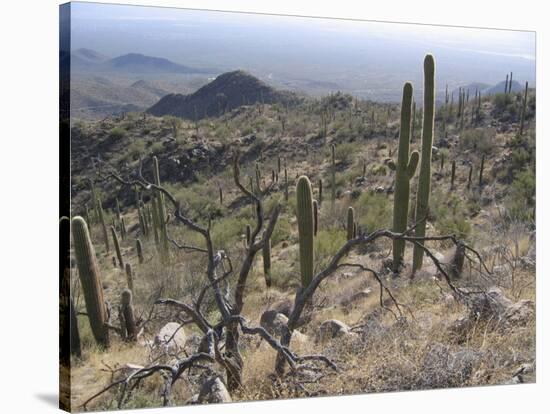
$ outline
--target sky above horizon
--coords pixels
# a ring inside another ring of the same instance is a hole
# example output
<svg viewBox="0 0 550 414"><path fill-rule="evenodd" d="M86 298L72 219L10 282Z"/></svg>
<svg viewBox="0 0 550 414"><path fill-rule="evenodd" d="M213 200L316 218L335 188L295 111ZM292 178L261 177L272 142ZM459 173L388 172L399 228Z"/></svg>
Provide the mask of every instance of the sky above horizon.
<svg viewBox="0 0 550 414"><path fill-rule="evenodd" d="M434 53L437 62L440 80L451 85L467 82L481 82L493 84L502 80L508 72L513 71L515 80L535 82L536 36L534 32L412 24L206 11L185 9L72 2L72 49L88 48L111 57L129 53L139 53L166 58L185 65L219 68L223 70L244 69L264 78L272 78L283 82L294 79L302 79L346 85L360 91L375 83L378 88L391 87L398 80L420 81L422 59L426 53Z"/></svg>

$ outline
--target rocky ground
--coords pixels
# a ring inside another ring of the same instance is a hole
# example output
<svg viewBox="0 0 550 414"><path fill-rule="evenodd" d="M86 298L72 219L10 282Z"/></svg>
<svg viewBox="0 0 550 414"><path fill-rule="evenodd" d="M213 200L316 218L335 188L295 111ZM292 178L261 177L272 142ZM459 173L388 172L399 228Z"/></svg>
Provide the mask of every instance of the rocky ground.
<svg viewBox="0 0 550 414"><path fill-rule="evenodd" d="M487 271L469 262L453 285L472 291L467 300L457 296L427 257L422 270L411 279L412 248L406 247L405 268L397 278L390 272L391 242L385 239L351 252L345 261L375 269L402 307L401 315L386 294L380 301L380 285L373 276L354 268L342 268L321 284L305 317L307 321L294 332L290 347L298 354L321 354L335 362L338 370L319 370L313 365L283 379L273 376L276 352L261 338L242 336L243 387L228 393L223 370L213 366L209 370L191 369L172 391L173 404L197 403L531 382L535 380L534 91L531 92L525 133L518 139L520 95L484 97L480 119L469 116L474 104L467 105L465 125L461 128L454 115L438 109L433 153L431 206L428 234L454 234L475 248L487 264ZM170 264L161 263L153 238L142 236L135 207L136 193L111 179L97 179L115 170L125 177L134 177L142 159L143 176L151 180L151 155L159 157L161 182L181 203L186 214L201 224L211 220L214 245L231 256L236 265L243 261L245 226L253 223L253 210L233 183L231 161L234 150L240 151L241 177L254 176L257 163L263 184L270 182L273 174L279 181L264 202L268 214L277 202L283 208L271 240L272 286L266 289L261 251L256 258L247 288L243 314L252 326L261 326L278 338L287 320L299 282L298 252L294 184L299 175L307 175L314 185L314 197L319 199L318 181L322 179L324 186L315 246L317 271L323 268L345 240L346 209L353 205L360 230L366 233L391 226L394 175L387 162L396 157L399 106L355 101L343 94L286 109L275 105L243 106L218 118L192 122L135 114L93 122L76 122L72 129L72 204L77 215L91 209L90 178L102 200L108 224L116 220L116 198L120 204L127 234L121 242L123 259L134 269L134 304L143 329L136 344L115 339L108 352L97 350L84 315L79 317L84 357L72 361L72 403L76 408L115 379L158 361L169 361L196 352L202 339L194 325L183 324L179 312L152 304L160 295L184 301L194 299L204 284L204 260L199 253L172 249ZM116 320L116 308L127 282L124 270L113 264L113 253L106 253L99 224L90 226L101 270L104 290ZM162 381L156 377L142 383L122 406L129 408L162 405ZM184 244L201 244L196 236L171 219L167 225L172 238ZM115 408L118 404L116 388L89 402L88 409ZM447 242L430 242L430 248L442 263L448 263L455 249ZM337 199L330 203L330 145L335 145ZM421 112L417 112L412 149L420 149ZM77 309L84 311L76 269L72 272ZM137 237L143 242L145 261L139 264L134 244ZM287 168L290 196L285 201L283 171ZM207 316L216 319L215 301L209 297ZM455 182L451 184L451 162L456 166ZM417 185L416 176L411 183L413 201ZM480 185L481 158L485 163Z"/></svg>

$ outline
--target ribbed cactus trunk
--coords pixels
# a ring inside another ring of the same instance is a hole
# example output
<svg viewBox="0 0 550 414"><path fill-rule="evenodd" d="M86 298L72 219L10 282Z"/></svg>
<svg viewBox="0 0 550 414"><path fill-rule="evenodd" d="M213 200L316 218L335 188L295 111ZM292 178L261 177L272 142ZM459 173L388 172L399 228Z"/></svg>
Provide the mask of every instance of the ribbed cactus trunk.
<svg viewBox="0 0 550 414"><path fill-rule="evenodd" d="M134 278L133 271L132 267L130 263L126 263L125 268L125 269L127 280L128 289L132 290L133 292L134 288Z"/></svg>
<svg viewBox="0 0 550 414"><path fill-rule="evenodd" d="M134 312L133 302L132 291L126 288L121 294L121 310L123 318L125 325L124 327L126 331L128 341L135 341L137 338L137 333L136 320Z"/></svg>
<svg viewBox="0 0 550 414"><path fill-rule="evenodd" d="M335 146L331 144L331 201L333 205L336 199L336 172L335 151Z"/></svg>
<svg viewBox="0 0 550 414"><path fill-rule="evenodd" d="M521 114L520 123L519 136L522 136L523 134L527 104L528 86L528 82L526 82L525 87L524 97L522 106L522 110Z"/></svg>
<svg viewBox="0 0 550 414"><path fill-rule="evenodd" d="M347 223L346 227L347 233L347 240L350 240L354 238L354 228L355 218L354 211L353 207L349 206L347 212Z"/></svg>
<svg viewBox="0 0 550 414"><path fill-rule="evenodd" d="M117 257L119 265L120 268L124 268L124 264L121 252L119 240L114 226L111 226L110 230L111 230L112 237Z"/></svg>
<svg viewBox="0 0 550 414"><path fill-rule="evenodd" d="M313 206L314 230L314 236L317 236L318 230L318 212L319 208L317 200L313 200Z"/></svg>
<svg viewBox="0 0 550 414"><path fill-rule="evenodd" d="M416 225L415 232L415 237L425 237L426 233L426 222L429 209L429 203L431 188L431 163L433 139L434 122L435 104L435 61L433 56L429 54L425 57L424 64L424 102L422 138L422 150L415 214ZM422 266L424 251L420 246L415 245L413 251L413 271L419 270ZM423 245L422 241L418 242Z"/></svg>
<svg viewBox="0 0 550 414"><path fill-rule="evenodd" d="M455 160L453 160L451 166L451 187L450 185L451 190L454 189L455 178L456 168L456 164Z"/></svg>
<svg viewBox="0 0 550 414"><path fill-rule="evenodd" d="M305 288L309 285L313 277L313 249L314 233L313 210L313 198L310 180L305 176L301 176L298 180L296 188L296 195L297 205L296 210L298 225L299 246L300 260L300 270L302 287Z"/></svg>
<svg viewBox="0 0 550 414"><path fill-rule="evenodd" d="M101 346L106 348L110 345L109 336L109 331L107 325L107 311L104 299L100 272L96 257L94 248L90 238L87 225L82 217L77 216L72 219L72 231L75 256L79 273L79 276L91 329L96 342Z"/></svg>
<svg viewBox="0 0 550 414"><path fill-rule="evenodd" d="M284 195L285 201L288 201L289 193L288 179L287 168L285 168L284 171L284 178L285 184Z"/></svg>
<svg viewBox="0 0 550 414"><path fill-rule="evenodd" d="M480 166L479 177L478 185L480 190L483 184L483 177L485 158L485 154L483 154L482 157Z"/></svg>
<svg viewBox="0 0 550 414"><path fill-rule="evenodd" d="M319 179L318 186L318 202L320 206L322 204L323 196L323 183L322 179Z"/></svg>
<svg viewBox="0 0 550 414"><path fill-rule="evenodd" d="M98 197L96 207L99 222L101 226L106 252L110 252L110 247L108 234L107 227L105 221L104 213L101 202Z"/></svg>
<svg viewBox="0 0 550 414"><path fill-rule="evenodd" d="M168 239L166 223L166 213L164 201L164 196L161 192L157 192L157 204L157 215L159 227L159 243L161 254L161 258L164 262L168 260ZM154 181L156 185L160 187L161 184L160 179L160 174L158 158L155 156L153 159L153 167Z"/></svg>
<svg viewBox="0 0 550 414"><path fill-rule="evenodd" d="M153 230L155 245L158 249L159 248L160 240L160 229L158 213L156 193L153 193L151 202L152 206L152 211L151 211Z"/></svg>
<svg viewBox="0 0 550 414"><path fill-rule="evenodd" d="M396 172L394 198L393 221L393 231L397 233L402 233L406 231L408 218L410 191L410 180L415 174L419 158L419 153L415 151L410 154L411 114L411 107L413 91L412 84L408 82L404 84L402 97L399 144L397 159L397 163L393 164ZM402 264L405 247L405 240L393 240L393 271L397 273Z"/></svg>
<svg viewBox="0 0 550 414"><path fill-rule="evenodd" d="M140 265L141 264L144 262L143 252L143 249L141 241L138 238L136 241L136 251Z"/></svg>
<svg viewBox="0 0 550 414"><path fill-rule="evenodd" d="M271 279L271 240L267 239L262 249L263 258L263 262L264 276L267 288L271 287L272 280Z"/></svg>

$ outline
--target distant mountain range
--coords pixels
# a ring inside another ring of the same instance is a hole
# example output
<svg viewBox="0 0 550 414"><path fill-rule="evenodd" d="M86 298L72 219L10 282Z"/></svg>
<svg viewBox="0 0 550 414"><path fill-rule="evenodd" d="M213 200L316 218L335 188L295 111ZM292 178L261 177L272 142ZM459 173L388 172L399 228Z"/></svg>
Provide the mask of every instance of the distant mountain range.
<svg viewBox="0 0 550 414"><path fill-rule="evenodd" d="M71 53L71 70L82 72L111 72L109 71L137 74L149 73L150 74L208 74L217 73L216 70L209 68L196 68L179 64L164 58L149 56L137 53L131 53L120 56L114 58L110 58L90 49L82 48L76 50Z"/></svg>
<svg viewBox="0 0 550 414"><path fill-rule="evenodd" d="M503 81L493 85L488 85L490 84L475 82L460 87L465 90L469 90L470 98L474 96L476 90L481 91L482 95L493 95L499 93L504 93L505 83L507 82ZM512 81L511 92L519 92L523 90L525 86L516 81ZM452 92L456 100L458 96L459 88L455 88Z"/></svg>
<svg viewBox="0 0 550 414"><path fill-rule="evenodd" d="M239 106L261 102L268 104L278 103L285 104L292 104L299 100L298 96L291 92L276 90L255 77L241 70L221 74L216 79L189 95L177 94L170 94L165 96L147 110L148 113L158 116L172 115L188 119L199 119L210 116L218 116Z"/></svg>

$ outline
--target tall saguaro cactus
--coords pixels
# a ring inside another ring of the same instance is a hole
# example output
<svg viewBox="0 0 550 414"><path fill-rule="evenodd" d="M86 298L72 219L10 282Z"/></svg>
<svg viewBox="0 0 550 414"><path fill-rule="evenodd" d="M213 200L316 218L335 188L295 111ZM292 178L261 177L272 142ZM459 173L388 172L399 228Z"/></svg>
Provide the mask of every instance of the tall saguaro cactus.
<svg viewBox="0 0 550 414"><path fill-rule="evenodd" d="M424 60L424 103L423 120L421 157L419 178L415 214L416 225L415 232L415 237L425 237L426 233L426 225L427 215L429 211L429 201L431 189L431 164L434 124L435 102L435 61L433 55L427 54ZM415 245L413 252L413 271L419 270L422 266L424 251L420 246ZM419 243L424 244L421 240Z"/></svg>
<svg viewBox="0 0 550 414"><path fill-rule="evenodd" d="M336 173L335 152L335 146L331 144L331 202L334 204L336 197Z"/></svg>
<svg viewBox="0 0 550 414"><path fill-rule="evenodd" d="M121 310L125 324L125 328L127 335L128 340L133 341L137 340L137 336L136 319L134 313L132 291L126 288L121 294Z"/></svg>
<svg viewBox="0 0 550 414"><path fill-rule="evenodd" d="M142 243L141 243L140 239L137 239L136 242L136 250L139 262L141 264L144 262L143 251Z"/></svg>
<svg viewBox="0 0 550 414"><path fill-rule="evenodd" d="M271 288L271 242L270 238L268 239L267 239L262 249L263 261L264 276L267 288Z"/></svg>
<svg viewBox="0 0 550 414"><path fill-rule="evenodd" d="M354 232L355 216L353 207L349 206L347 212L347 223L346 227L347 231L347 240L350 240L354 238Z"/></svg>
<svg viewBox="0 0 550 414"><path fill-rule="evenodd" d="M409 156L410 145L411 125L411 109L413 90L412 83L406 82L403 87L403 93L401 109L401 120L397 163L390 163L389 166L396 171L394 200L393 221L393 231L399 233L406 231L407 225L409 207L410 187L410 180L415 174L419 159L419 155L417 151L413 151ZM393 240L393 269L396 273L402 263L405 246L404 240Z"/></svg>
<svg viewBox="0 0 550 414"><path fill-rule="evenodd" d="M124 264L121 252L119 240L114 226L111 226L111 232L116 253L119 265L120 268L124 268Z"/></svg>
<svg viewBox="0 0 550 414"><path fill-rule="evenodd" d="M106 253L110 251L109 237L108 236L107 227L105 221L104 212L102 206L101 200L98 198L96 202L96 206L98 217L101 227L106 250Z"/></svg>
<svg viewBox="0 0 550 414"><path fill-rule="evenodd" d="M314 236L317 236L318 230L318 212L319 208L317 200L313 200L313 209L314 227Z"/></svg>
<svg viewBox="0 0 550 414"><path fill-rule="evenodd" d="M101 281L100 271L95 254L94 248L89 235L88 227L84 219L79 216L72 218L72 231L75 255L82 289L85 301L86 308L93 336L98 344L104 347L109 347L109 331L107 325L108 320Z"/></svg>
<svg viewBox="0 0 550 414"><path fill-rule="evenodd" d="M166 224L166 213L164 200L164 196L161 192L157 192L157 216L159 228L159 242L162 260L167 260L168 256L168 238ZM155 155L153 158L153 171L155 184L160 187L160 174L158 158Z"/></svg>
<svg viewBox="0 0 550 414"><path fill-rule="evenodd" d="M522 106L522 110L521 114L520 123L519 136L522 136L523 134L525 118L527 106L528 85L528 82L526 82L525 87L524 97Z"/></svg>
<svg viewBox="0 0 550 414"><path fill-rule="evenodd" d="M305 176L301 176L298 180L296 188L296 192L297 206L296 210L298 225L300 264L301 282L304 289L310 284L313 277L313 251L314 231L313 208L313 198L310 180Z"/></svg>

